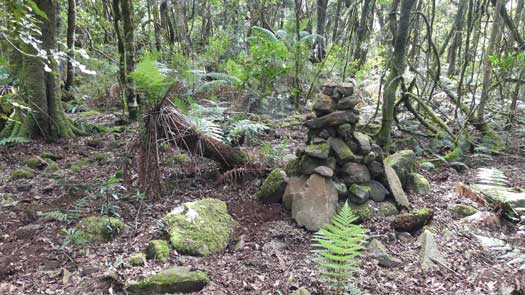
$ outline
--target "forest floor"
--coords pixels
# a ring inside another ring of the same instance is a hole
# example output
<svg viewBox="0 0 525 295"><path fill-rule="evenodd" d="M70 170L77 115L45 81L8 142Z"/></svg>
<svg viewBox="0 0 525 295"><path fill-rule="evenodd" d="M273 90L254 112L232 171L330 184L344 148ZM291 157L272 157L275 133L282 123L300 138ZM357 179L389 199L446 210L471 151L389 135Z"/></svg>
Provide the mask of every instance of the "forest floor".
<svg viewBox="0 0 525 295"><path fill-rule="evenodd" d="M63 247L65 230L75 225L40 216L39 212L72 210L78 200L87 197L90 201L81 211L82 216L97 214L107 198L98 194L104 181L113 176L120 167L119 159L133 133L128 129L121 133L107 133L50 144L39 141L0 148L0 195L3 199L0 208L0 294L125 294L122 289L123 283L174 265L183 265L210 273L211 282L200 294L291 294L302 285L314 294L324 294L312 258L310 243L311 234L294 223L289 213L279 205L263 205L254 198L261 178L248 178L238 185L220 184L216 181L220 175L215 166L205 161L164 169L165 194L159 200L131 200L123 198L111 201L127 225L126 232L111 242L80 248ZM381 240L392 255L402 260L401 266L393 268L381 268L374 259L365 255L355 282L360 288L371 294L500 294L506 286L516 291L512 294L525 294L525 270L519 270L519 265L511 265L498 254L480 245L472 234L494 237L525 251L525 227L503 221L499 224L477 228L465 227L447 209L454 204L468 204L480 207L469 200L456 194L457 182L469 183L477 167L493 167L503 170L514 186L525 188L525 139L519 146L507 154L486 158L468 157L465 162L471 168L461 174L446 166L430 171L419 171L431 181L431 193L408 196L415 208L430 207L436 212L430 226L435 230L437 244L449 266L426 272L420 269L418 234L397 236L387 219L376 218L363 223L368 235ZM125 262L130 255L144 249L150 239L160 237L158 220L180 203L207 197L221 199L228 203L230 213L238 223L235 239L225 253L204 258L185 256L173 253L167 263L149 261L143 267L129 267ZM10 180L11 173L24 165L24 161L34 156L40 156L45 152L58 156L59 171L35 170L34 178ZM300 127L275 130L262 140L278 144L286 140L296 146L303 142L305 131ZM111 125L115 118L109 115L99 115L87 119L94 123Z"/></svg>

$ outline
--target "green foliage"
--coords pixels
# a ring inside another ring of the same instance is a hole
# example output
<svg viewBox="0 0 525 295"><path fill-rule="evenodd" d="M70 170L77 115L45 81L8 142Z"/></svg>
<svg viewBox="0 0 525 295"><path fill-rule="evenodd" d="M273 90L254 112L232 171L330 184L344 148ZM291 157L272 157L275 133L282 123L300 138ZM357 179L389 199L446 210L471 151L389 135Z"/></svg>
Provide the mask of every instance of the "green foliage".
<svg viewBox="0 0 525 295"><path fill-rule="evenodd" d="M81 215L87 208L89 204L89 198L85 197L80 199L75 202L72 208L66 211L51 211L39 213L39 216L47 217L62 222L69 224L79 219Z"/></svg>
<svg viewBox="0 0 525 295"><path fill-rule="evenodd" d="M87 244L88 242L85 238L82 232L78 230L75 228L70 228L68 229L63 229L64 239L62 246L62 249L73 246L83 246Z"/></svg>
<svg viewBox="0 0 525 295"><path fill-rule="evenodd" d="M289 142L285 141L276 146L273 146L269 143L265 143L261 148L261 152L266 161L270 164L269 165L273 167L278 166L282 166L288 147L288 143Z"/></svg>
<svg viewBox="0 0 525 295"><path fill-rule="evenodd" d="M228 132L227 139L230 142L238 142L243 136L247 142L253 142L258 136L270 128L263 124L251 121L252 120L243 119L234 122L230 127Z"/></svg>
<svg viewBox="0 0 525 295"><path fill-rule="evenodd" d="M353 213L347 202L336 215L331 222L314 235L316 259L322 277L326 279L330 287L334 289L335 294L343 294L343 292L348 291L348 282L352 274L357 270L356 267L360 261L360 257L364 248L363 243L366 237L364 233L364 229L359 225L352 224L359 219Z"/></svg>
<svg viewBox="0 0 525 295"><path fill-rule="evenodd" d="M151 107L153 107L159 104L174 81L169 75L172 71L163 64L158 62L153 54L146 54L137 65L134 72L130 74L136 84L137 89L143 93L144 93L145 97L144 103Z"/></svg>

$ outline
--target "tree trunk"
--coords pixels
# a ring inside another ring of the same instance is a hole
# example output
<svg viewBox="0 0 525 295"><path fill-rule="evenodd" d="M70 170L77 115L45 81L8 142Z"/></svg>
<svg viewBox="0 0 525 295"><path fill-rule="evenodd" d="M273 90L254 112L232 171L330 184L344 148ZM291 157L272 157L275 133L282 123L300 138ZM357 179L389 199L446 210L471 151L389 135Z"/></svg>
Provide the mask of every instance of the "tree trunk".
<svg viewBox="0 0 525 295"><path fill-rule="evenodd" d="M414 0L403 0L401 3L401 10L399 24L396 25L391 23L391 27L395 25L396 29L395 31L394 48L392 59L390 62L390 71L386 83L383 102L382 124L379 133L376 135L378 143L388 150L391 140L391 133L394 114L394 109L396 98L396 93L406 67L406 50L408 42L410 23L410 17L412 9L416 1Z"/></svg>
<svg viewBox="0 0 525 295"><path fill-rule="evenodd" d="M57 49L57 4L58 0L36 0L35 2L41 11L45 13L47 17L45 19L39 16L35 16L39 21L39 25L42 35L41 50L45 51L49 60L25 55L20 59L21 62L20 69L21 80L25 81L24 85L28 95L29 105L33 110L32 114L24 117L17 117L15 121L11 121L0 133L0 137L23 137L30 138L36 136L42 136L49 140L53 141L59 138L67 138L74 137L78 130L67 120L63 111L58 83L58 78L55 74L57 70L57 64L54 58L53 54ZM27 48L28 53L29 52L34 49Z"/></svg>
<svg viewBox="0 0 525 295"><path fill-rule="evenodd" d="M369 23L369 18L373 17L373 12L375 0L365 0L363 4L359 25L357 29L357 42L353 57L354 60L358 60L356 71L360 69L361 67L366 61L367 51L366 40L372 27L368 27Z"/></svg>
<svg viewBox="0 0 525 295"><path fill-rule="evenodd" d="M458 51L462 42L462 38L464 23L464 18L465 10L467 3L466 1L461 1L459 5L457 14L455 18L454 27L453 39L448 51L447 61L449 65L447 74L449 77L453 76L457 74L456 67L456 59Z"/></svg>
<svg viewBox="0 0 525 295"><path fill-rule="evenodd" d="M76 0L68 0L68 20L67 35L67 39L66 44L67 42L68 57L66 75L66 79L64 88L68 92L73 84L74 76L74 70L72 62L74 58L75 42L75 37L76 15Z"/></svg>
<svg viewBox="0 0 525 295"><path fill-rule="evenodd" d="M125 84L126 82L126 97L128 110L128 114L130 121L136 121L138 114L138 105L135 86L133 81L129 74L133 72L135 68L135 44L133 20L133 9L132 0L120 0L123 23L125 55L126 63L126 70L127 74Z"/></svg>

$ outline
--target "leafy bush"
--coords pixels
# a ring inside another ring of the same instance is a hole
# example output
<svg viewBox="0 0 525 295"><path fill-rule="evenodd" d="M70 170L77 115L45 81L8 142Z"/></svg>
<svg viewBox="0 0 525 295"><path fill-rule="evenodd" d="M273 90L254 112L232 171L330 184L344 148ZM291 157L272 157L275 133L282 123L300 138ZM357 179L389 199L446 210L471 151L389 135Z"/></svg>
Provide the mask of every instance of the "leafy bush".
<svg viewBox="0 0 525 295"><path fill-rule="evenodd" d="M364 248L363 243L365 239L364 229L359 225L352 224L359 219L353 213L347 202L335 216L332 221L314 235L316 259L321 275L337 295L346 292L352 292L356 288L350 288L349 280L352 274L357 271L356 267L360 261L360 257Z"/></svg>

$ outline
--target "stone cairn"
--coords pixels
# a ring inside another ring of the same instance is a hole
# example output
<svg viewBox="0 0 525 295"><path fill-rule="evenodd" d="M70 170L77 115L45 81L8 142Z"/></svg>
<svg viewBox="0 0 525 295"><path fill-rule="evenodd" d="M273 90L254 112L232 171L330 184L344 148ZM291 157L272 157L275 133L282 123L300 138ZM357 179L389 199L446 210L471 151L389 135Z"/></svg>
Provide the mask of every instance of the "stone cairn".
<svg viewBox="0 0 525 295"><path fill-rule="evenodd" d="M359 111L354 108L362 100L355 94L353 83L324 84L313 106L314 116L308 118L304 125L309 129L306 147L296 150L297 159L290 162L286 165L287 186L283 196L284 206L292 210L292 217L300 224L312 230L317 230L319 226L329 221L335 212L337 202L348 198L351 203L358 204L364 204L370 199L379 202L384 201L389 192L383 163L384 157L382 149L366 134L356 131L356 126L359 120Z"/></svg>

